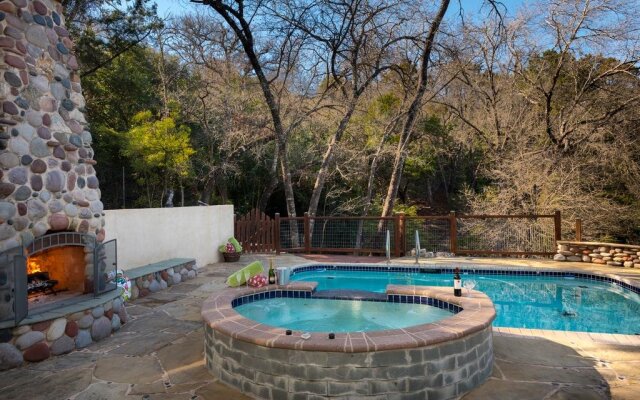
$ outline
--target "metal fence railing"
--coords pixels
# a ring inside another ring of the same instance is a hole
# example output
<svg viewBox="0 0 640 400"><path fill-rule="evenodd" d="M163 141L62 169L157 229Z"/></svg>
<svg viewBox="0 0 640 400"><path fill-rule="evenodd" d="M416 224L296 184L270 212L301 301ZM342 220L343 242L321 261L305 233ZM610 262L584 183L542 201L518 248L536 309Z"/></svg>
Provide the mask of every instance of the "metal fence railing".
<svg viewBox="0 0 640 400"><path fill-rule="evenodd" d="M448 252L461 255L536 255L549 256L555 254L556 241L561 240L561 212L547 215L460 215L453 212L448 215L407 217L403 214L398 214L392 217L314 217L306 214L302 217L280 217L277 213L275 219L275 252L385 254L386 233L389 231L391 252L395 257L409 254L415 245L415 234L417 230L420 241L420 248L430 252Z"/></svg>
<svg viewBox="0 0 640 400"><path fill-rule="evenodd" d="M461 216L456 220L457 236L456 254L479 254L540 255L549 255L555 253L556 239L555 215L537 216L524 216Z"/></svg>

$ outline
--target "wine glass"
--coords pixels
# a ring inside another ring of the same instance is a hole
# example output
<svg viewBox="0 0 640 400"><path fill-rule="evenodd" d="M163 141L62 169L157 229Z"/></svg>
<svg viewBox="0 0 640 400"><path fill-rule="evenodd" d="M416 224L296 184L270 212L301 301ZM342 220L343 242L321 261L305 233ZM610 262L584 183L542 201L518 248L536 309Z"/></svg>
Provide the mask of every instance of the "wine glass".
<svg viewBox="0 0 640 400"><path fill-rule="evenodd" d="M468 280L464 280L463 285L466 290L467 288L467 294L469 295L471 290L473 290L477 284L475 280L469 279Z"/></svg>

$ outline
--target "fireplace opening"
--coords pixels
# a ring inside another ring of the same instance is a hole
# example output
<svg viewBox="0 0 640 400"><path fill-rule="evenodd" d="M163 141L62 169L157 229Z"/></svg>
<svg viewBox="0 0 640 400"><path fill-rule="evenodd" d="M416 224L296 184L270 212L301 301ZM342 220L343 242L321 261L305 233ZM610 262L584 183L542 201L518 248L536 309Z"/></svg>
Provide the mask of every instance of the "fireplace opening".
<svg viewBox="0 0 640 400"><path fill-rule="evenodd" d="M95 237L77 232L52 232L37 238L26 247L19 246L0 253L0 324L10 324L15 327L26 317L51 311L85 301L117 289L116 277L117 265L117 241L113 240L103 243L98 243Z"/></svg>
<svg viewBox="0 0 640 400"><path fill-rule="evenodd" d="M27 290L30 309L39 306L68 299L78 295L93 293L92 283L88 281L84 247L76 246L63 246L44 250L27 257Z"/></svg>

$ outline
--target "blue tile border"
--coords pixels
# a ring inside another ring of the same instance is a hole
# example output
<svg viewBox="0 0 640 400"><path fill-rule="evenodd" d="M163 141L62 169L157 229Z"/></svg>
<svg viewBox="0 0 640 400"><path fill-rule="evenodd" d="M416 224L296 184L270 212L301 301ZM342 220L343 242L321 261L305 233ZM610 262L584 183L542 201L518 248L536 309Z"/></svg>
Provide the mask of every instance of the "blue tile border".
<svg viewBox="0 0 640 400"><path fill-rule="evenodd" d="M640 295L640 288L610 277L578 272L527 270L476 269L472 268L458 267L461 274L482 275L501 275L524 276L533 276L556 277L575 278L615 284L618 286ZM291 276L304 272L313 271L317 272L332 271L355 271L378 272L395 272L414 273L437 274L453 274L455 267L431 268L428 269L417 267L390 266L382 265L378 266L364 265L320 265L312 265L293 267L291 272Z"/></svg>
<svg viewBox="0 0 640 400"><path fill-rule="evenodd" d="M325 297L315 298L311 291L293 290L285 290L277 289L259 293L250 294L233 299L231 304L233 308L241 305L272 298L303 298L308 299L313 298L320 300L366 301L373 302L384 302L408 304L419 304L436 307L450 312L455 315L464 309L455 304L429 297L416 295L388 294L386 299L377 298L373 297L369 298L364 297L353 298L338 295L331 297Z"/></svg>

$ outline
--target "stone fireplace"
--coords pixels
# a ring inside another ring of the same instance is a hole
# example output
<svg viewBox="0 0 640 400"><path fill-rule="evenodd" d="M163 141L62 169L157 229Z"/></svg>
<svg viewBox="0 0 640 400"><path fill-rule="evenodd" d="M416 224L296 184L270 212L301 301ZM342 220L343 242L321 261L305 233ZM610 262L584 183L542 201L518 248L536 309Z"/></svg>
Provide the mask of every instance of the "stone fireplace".
<svg viewBox="0 0 640 400"><path fill-rule="evenodd" d="M65 27L61 3L56 0L14 0L1 2L0 9L0 87L0 322L22 313L27 298L29 309L77 295L98 294L105 289L115 261L107 262L116 252L101 245L105 237L103 211L98 180L96 176L92 137L85 118L85 101L82 95L77 59L73 53L73 44Z"/></svg>

